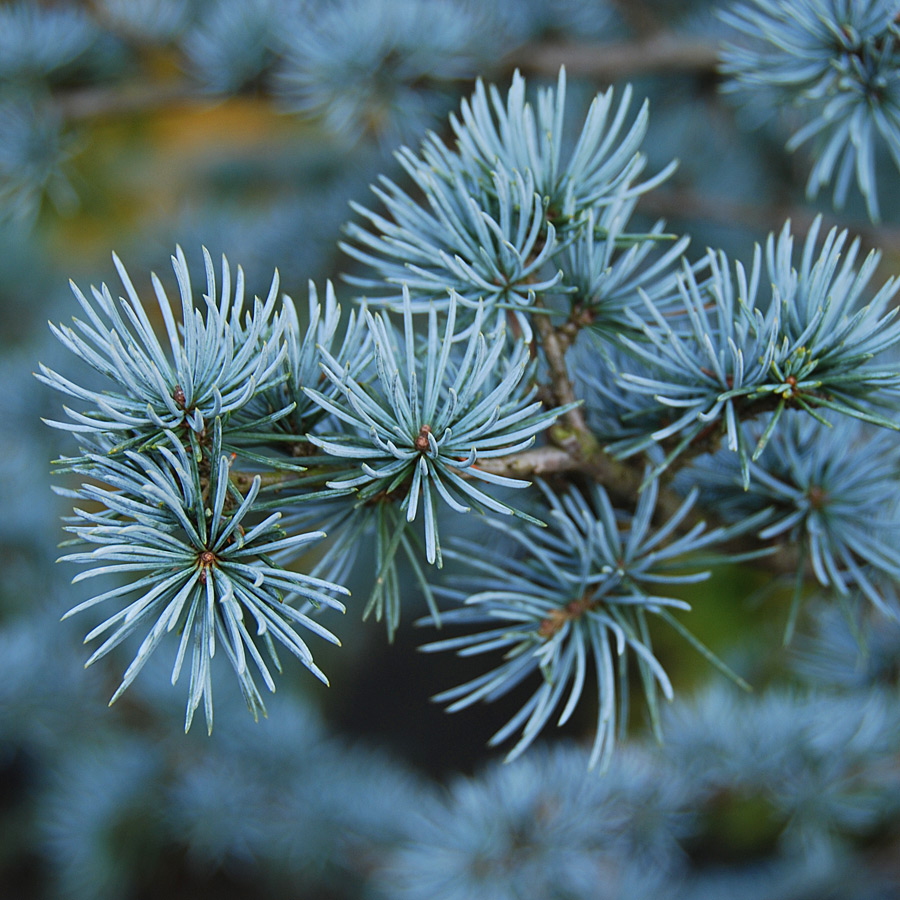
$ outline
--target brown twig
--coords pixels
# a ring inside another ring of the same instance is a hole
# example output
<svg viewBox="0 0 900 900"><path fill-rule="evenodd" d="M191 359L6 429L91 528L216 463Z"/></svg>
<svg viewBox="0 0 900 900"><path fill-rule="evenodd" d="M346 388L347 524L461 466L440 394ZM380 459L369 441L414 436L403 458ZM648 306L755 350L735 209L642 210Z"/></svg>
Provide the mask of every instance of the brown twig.
<svg viewBox="0 0 900 900"><path fill-rule="evenodd" d="M643 28L639 40L617 43L577 43L543 42L528 44L513 51L504 61L504 66L517 67L529 73L555 75L564 64L571 74L592 76L610 80L639 73L670 72L712 73L717 63L716 48L707 43L685 39L667 32ZM78 121L94 118L127 115L176 106L203 106L215 103L217 99L186 79L163 83L142 81L111 85L83 87L61 91L55 95L54 102L59 113L65 120Z"/></svg>
<svg viewBox="0 0 900 900"><path fill-rule="evenodd" d="M681 72L685 73L710 74L715 73L718 57L715 46L709 43L681 38L669 33L659 33L641 40L618 43L582 43L542 42L523 46L508 56L507 63L528 73L554 76L564 64L570 75L591 76L605 81L644 73Z"/></svg>
<svg viewBox="0 0 900 900"><path fill-rule="evenodd" d="M550 378L550 388L558 406L566 406L578 402L569 376L565 356L569 341L567 337L563 337L550 321L550 317L542 313L534 316L535 326L547 361ZM564 413L563 418L573 431L580 433L588 431L582 410L578 406Z"/></svg>
<svg viewBox="0 0 900 900"><path fill-rule="evenodd" d="M493 474L522 479L575 472L583 470L584 463L561 447L546 445L508 456L482 459L477 462L477 469Z"/></svg>
<svg viewBox="0 0 900 900"><path fill-rule="evenodd" d="M71 122L97 118L139 114L149 111L181 106L210 106L218 101L215 97L201 92L198 88L185 81L164 84L148 82L122 84L114 86L86 87L58 93L54 96L54 103L61 117Z"/></svg>
<svg viewBox="0 0 900 900"><path fill-rule="evenodd" d="M520 477L579 472L602 484L614 499L627 505L632 504L642 485L644 476L643 463L637 460L627 461L616 460L603 449L588 426L580 404L562 414L560 423L550 428L548 436L552 446L490 461L494 473ZM538 314L533 318L549 370L549 391L553 403L561 407L578 402L564 356L572 340L571 320L557 328L546 314ZM663 488L658 501L659 514L668 517L680 506L681 500L673 493Z"/></svg>

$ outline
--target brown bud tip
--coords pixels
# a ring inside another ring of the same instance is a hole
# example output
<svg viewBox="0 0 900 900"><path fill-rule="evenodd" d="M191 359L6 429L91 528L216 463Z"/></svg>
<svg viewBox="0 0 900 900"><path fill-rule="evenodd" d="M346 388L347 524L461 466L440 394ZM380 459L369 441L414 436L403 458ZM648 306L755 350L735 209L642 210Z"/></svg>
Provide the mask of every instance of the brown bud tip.
<svg viewBox="0 0 900 900"><path fill-rule="evenodd" d="M206 550L200 554L199 559L201 566L208 567L212 565L216 562L216 556L212 551Z"/></svg>
<svg viewBox="0 0 900 900"><path fill-rule="evenodd" d="M430 425L426 424L421 427L419 435L415 438L414 443L415 449L422 453L426 452L429 447L429 443L428 436L432 430Z"/></svg>

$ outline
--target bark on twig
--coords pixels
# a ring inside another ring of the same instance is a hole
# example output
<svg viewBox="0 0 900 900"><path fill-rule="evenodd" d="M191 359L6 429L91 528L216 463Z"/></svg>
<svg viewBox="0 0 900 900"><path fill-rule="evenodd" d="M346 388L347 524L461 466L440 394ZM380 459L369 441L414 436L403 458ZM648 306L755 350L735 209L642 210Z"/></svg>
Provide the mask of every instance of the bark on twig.
<svg viewBox="0 0 900 900"><path fill-rule="evenodd" d="M509 55L508 62L526 73L555 76L563 64L570 75L590 76L603 80L613 80L638 74L674 72L705 74L714 74L718 60L716 45L705 42L677 37L669 33L660 33L641 40L618 43L580 43L542 42L523 46Z"/></svg>
<svg viewBox="0 0 900 900"><path fill-rule="evenodd" d="M80 88L56 94L54 100L57 111L64 119L73 122L96 118L140 114L153 110L184 106L210 106L217 102L217 97L202 92L196 87L184 81L170 84L146 83L132 83L109 86Z"/></svg>

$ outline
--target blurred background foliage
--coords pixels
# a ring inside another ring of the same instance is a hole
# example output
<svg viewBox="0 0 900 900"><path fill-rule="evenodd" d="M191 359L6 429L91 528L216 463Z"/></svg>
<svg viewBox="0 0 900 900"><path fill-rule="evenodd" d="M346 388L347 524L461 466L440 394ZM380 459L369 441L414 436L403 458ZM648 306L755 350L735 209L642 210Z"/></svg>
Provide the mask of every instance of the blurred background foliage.
<svg viewBox="0 0 900 900"><path fill-rule="evenodd" d="M327 690L288 667L267 719L253 726L229 680L217 689L217 730L181 734L180 701L155 663L112 710L105 709L128 652L84 671L79 626L57 620L76 600L70 572L54 565L64 505L50 490L49 462L72 447L40 423L57 404L31 375L39 359L58 369L46 320L67 321L75 309L66 279L97 284L112 277L111 249L136 273L155 270L169 283L168 256L179 243L198 273L201 245L243 266L251 292L264 294L276 266L286 294L305 298L307 279L334 278L346 304L353 293L338 280L355 265L336 248L352 200L369 204L368 186L380 174L403 180L391 152L404 141L414 148L429 127L447 136L446 116L481 76L505 87L518 66L533 84L553 83L560 62L569 68L571 106L583 110L597 90L627 81L650 100L650 172L679 157L678 172L637 207L647 226L662 215L673 233L690 234L695 258L709 245L741 255L790 215L801 233L819 211L883 249L885 276L900 266L897 172L878 180L882 224L870 225L865 199L852 193L837 218L826 198L806 200L807 147L786 153L784 124L722 95L715 50L729 29L706 0L97 0L81 3L16 0L0 4L0 559L0 894L5 898L279 897L330 900L361 898L534 898L886 898L900 896L900 627L858 620L869 650L862 655L843 617L808 612L790 649L780 647L792 585L771 583L750 567L723 568L691 598L694 632L755 687L746 698L661 628L657 653L678 688L661 749L648 739L642 713L633 715L632 737L603 777L584 773L589 717L574 716L559 739L504 767L483 745L518 699L448 717L427 698L476 671L460 660L415 653L424 638L408 616L389 646L379 625L349 613L341 624L342 651L325 646L316 659L332 676Z"/></svg>

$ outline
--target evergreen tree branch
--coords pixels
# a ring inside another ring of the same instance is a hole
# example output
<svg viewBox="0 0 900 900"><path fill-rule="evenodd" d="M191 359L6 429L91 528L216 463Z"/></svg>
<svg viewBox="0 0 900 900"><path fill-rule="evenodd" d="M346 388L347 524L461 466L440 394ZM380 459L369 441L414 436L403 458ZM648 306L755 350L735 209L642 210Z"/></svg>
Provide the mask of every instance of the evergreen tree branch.
<svg viewBox="0 0 900 900"><path fill-rule="evenodd" d="M617 719L628 722L626 650L632 649L655 728L659 696L671 697L673 688L654 653L647 618L689 607L655 585L695 583L709 574L685 570L715 544L709 563L738 563L774 552L759 566L770 574L796 576L789 628L812 577L842 595L858 587L881 609L881 581L900 580L889 545L867 531L884 511L882 486L896 473L853 463L829 481L780 433L806 416L801 436L825 446L819 430L833 415L893 429L900 378L887 355L900 341L892 280L860 307L879 258L872 253L856 267L859 243L834 230L817 251L820 220L812 222L798 262L789 223L756 252L750 268L712 251L698 264L684 258L688 237L627 227L639 197L663 183L675 166L646 176L647 103L632 117L630 86L597 95L571 152L563 152L566 73L529 102L518 72L507 95L480 81L451 124L456 147L434 134L397 158L416 188L407 190L385 176L372 188L386 212L353 206L364 222L347 227L344 249L366 268L349 279L368 299L343 322L331 287L322 304L311 285L308 325L273 279L267 298L245 308L243 273L223 263L220 281L207 252L205 306L195 301L183 253L173 258L181 302L180 323L155 275L153 283L167 338L163 343L119 261L126 297L117 301L106 286L75 295L87 318L52 328L62 344L112 385L100 394L44 366L38 378L76 402L54 426L80 436L82 457L63 461L90 480L74 495L92 506L76 510L69 529L86 547L63 558L91 566L76 581L119 571L135 574L134 585L97 594L74 608L75 613L141 591L88 634L88 640L109 632L92 661L156 618L116 694L125 689L169 630L182 634L173 679L195 638L186 724L201 703L212 726L210 661L217 641L231 661L253 714L264 710L248 662L273 691L273 677L243 620L252 618L324 681L295 625L335 643L306 613L308 604L337 608L358 547L374 543L375 579L365 609L396 632L405 585L397 560L409 561L436 625L442 621L436 598L465 602L447 615L447 624L501 623L498 628L432 645L470 655L507 646L508 656L496 669L441 695L455 709L501 696L527 676L541 675L536 693L493 740L523 731L511 757L523 751L559 708L561 725L576 708L591 657L600 678L596 761L606 757ZM486 562L449 540L445 559L481 568L467 591L449 582L430 587L424 561L441 568L440 511L479 512L519 550ZM646 52L671 40L645 20L630 61L671 66L675 57ZM110 92L105 102L71 102L71 118L147 108ZM329 544L308 573L280 567L328 532ZM544 477L520 510L493 494ZM150 104L200 99L162 90L143 97ZM839 457L851 441L837 442L823 458ZM691 53L688 71L715 60ZM311 100L297 110L317 114Z"/></svg>

